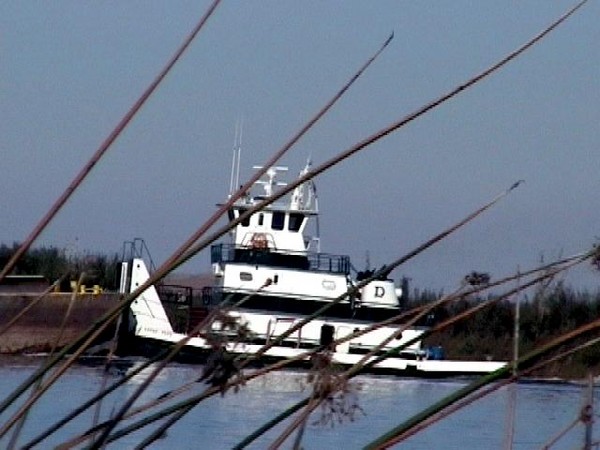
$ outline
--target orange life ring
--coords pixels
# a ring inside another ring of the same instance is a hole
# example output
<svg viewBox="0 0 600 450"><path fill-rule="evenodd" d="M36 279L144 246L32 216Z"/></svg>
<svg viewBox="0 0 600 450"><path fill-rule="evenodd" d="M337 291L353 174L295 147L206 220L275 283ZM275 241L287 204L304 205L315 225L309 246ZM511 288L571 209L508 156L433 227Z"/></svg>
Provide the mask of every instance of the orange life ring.
<svg viewBox="0 0 600 450"><path fill-rule="evenodd" d="M250 241L250 244L252 248L259 249L267 249L268 247L268 243L266 235L263 233L254 233Z"/></svg>

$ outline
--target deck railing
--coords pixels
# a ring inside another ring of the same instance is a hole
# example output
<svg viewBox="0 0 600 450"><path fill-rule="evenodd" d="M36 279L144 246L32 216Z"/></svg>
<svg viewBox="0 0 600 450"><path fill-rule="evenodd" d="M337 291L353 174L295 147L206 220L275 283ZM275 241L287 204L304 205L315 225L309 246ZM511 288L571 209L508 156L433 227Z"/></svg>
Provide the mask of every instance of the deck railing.
<svg viewBox="0 0 600 450"><path fill-rule="evenodd" d="M288 251L279 251L275 252L267 249L256 249L228 244L216 244L211 247L211 263L245 263L284 268L342 274L348 275L350 272L350 260L348 256L323 253L309 252L304 253Z"/></svg>

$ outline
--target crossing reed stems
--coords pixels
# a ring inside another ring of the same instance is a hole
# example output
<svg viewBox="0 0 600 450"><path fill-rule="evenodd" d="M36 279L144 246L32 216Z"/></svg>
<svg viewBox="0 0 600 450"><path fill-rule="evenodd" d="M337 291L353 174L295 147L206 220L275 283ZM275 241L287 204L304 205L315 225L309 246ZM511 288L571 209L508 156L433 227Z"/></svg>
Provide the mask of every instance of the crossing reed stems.
<svg viewBox="0 0 600 450"><path fill-rule="evenodd" d="M311 171L286 187L280 190L268 199L251 208L228 226L223 228L198 244L192 245L202 233L196 233L182 245L156 273L133 294L137 296L157 280L162 278L171 270L182 264L243 220L289 192L301 184L311 179L368 146L432 110L490 75L521 54L540 40L572 14L588 0L584 0L571 10L529 41L477 75L413 112L375 133ZM35 381L41 374L35 373L11 394L0 406L0 413L4 411L23 391L30 383ZM95 329L103 330L106 325L98 323L73 344L72 349L76 346L89 345L89 339L86 344L86 336L93 334ZM117 309L117 314L109 313L102 321L114 320L120 311L125 308L134 296L124 299ZM225 212L222 207L221 213Z"/></svg>
<svg viewBox="0 0 600 450"><path fill-rule="evenodd" d="M360 282L349 290L315 312L299 321L283 333L276 337L242 362L240 369L247 365L250 362L258 359L271 348L276 345L308 323L321 315L334 305L340 302L349 296L354 295L363 287L374 280L386 274L408 260L419 254L468 223L482 213L490 208L519 186L522 182L516 182L507 189L498 195L491 201L482 206L462 220L427 241L412 251L391 263ZM180 413L172 420L166 423L168 427L186 413ZM157 437L160 436L163 427L153 434ZM192 407L186 408L186 412L190 411Z"/></svg>
<svg viewBox="0 0 600 450"><path fill-rule="evenodd" d="M85 273L81 273L73 291L68 305L64 315L57 335L49 353L49 357L51 357L60 345L64 332L65 328L81 285L85 277ZM15 448L18 438L26 421L29 410L29 408L26 403L23 407L23 412L20 416L7 447L10 450ZM33 388L33 392L37 391L41 385L42 379L40 379ZM8 426L7 431L11 428Z"/></svg>
<svg viewBox="0 0 600 450"><path fill-rule="evenodd" d="M419 431L451 414L456 411L492 393L507 385L517 383L520 377L528 375L537 370L539 370L552 363L571 355L600 342L600 338L595 338L573 348L569 349L537 363L530 367L519 372L513 371L510 377L501 380L491 385L487 386L484 390L478 391L459 402L443 410L422 423L416 428L397 438L399 443L400 438L403 440L415 434Z"/></svg>
<svg viewBox="0 0 600 450"><path fill-rule="evenodd" d="M220 0L215 0L209 7L204 15L163 69L97 150L92 157L27 238L5 266L0 273L0 281L10 272L19 258L25 253L70 197L124 129L166 76L206 23L220 2ZM68 367L119 314L135 297L121 301L122 303L93 324L92 326L70 345L66 346L52 358L46 365L35 372L0 403L0 413L2 413L30 386L61 360L70 351L78 348L73 357L66 361L61 371L57 371L53 381ZM49 385L41 386L37 394L38 398L43 394ZM136 296L144 290L136 291Z"/></svg>
<svg viewBox="0 0 600 450"><path fill-rule="evenodd" d="M350 379L362 372L414 343L446 328L453 324L470 316L483 309L503 300L511 297L521 291L535 285L544 280L570 268L588 259L592 256L592 251L587 255L569 263L564 267L560 268L556 268L550 273L546 273L494 299L471 308L458 315L446 320L426 331L421 335L398 346L389 350L382 354L361 365L357 365L346 371L346 378ZM244 448L270 428L286 418L295 411L301 408L300 403L307 404L307 402L303 400L278 416L276 420L272 420L268 422L269 426L265 425L260 428L260 432L254 432L238 443L235 448ZM522 273L517 276L522 276Z"/></svg>
<svg viewBox="0 0 600 450"><path fill-rule="evenodd" d="M56 289L69 274L65 273L58 279L47 288L43 292L30 302L23 308L8 322L0 329L0 337L4 334L28 312L49 294Z"/></svg>
<svg viewBox="0 0 600 450"><path fill-rule="evenodd" d="M383 44L351 78L317 114L309 120L305 126L282 148L267 162L260 171L253 176L248 182L237 191L237 195L230 197L226 203L198 230L198 237L205 233L235 201L244 193L278 160L332 107L361 75L368 68L390 43L393 38L393 33L386 40ZM96 449L110 432L114 426L135 400L166 364L170 358L169 356L140 387L115 416L114 425L105 429L99 439L91 448ZM172 355L175 355L182 348L184 344L178 344Z"/></svg>
<svg viewBox="0 0 600 450"><path fill-rule="evenodd" d="M417 425L392 438L379 448L387 448L416 434L436 422L464 407L496 391L505 386L518 381L519 377L525 376L550 364L571 355L600 342L600 338L594 338L572 348L561 352L547 359L533 363L544 354L550 352L589 331L590 324L586 324L578 329L563 335L546 344L547 349L537 349L529 353L518 361L516 365L519 372L515 372L515 364L507 365L508 373L506 378L494 380L494 384L490 384L484 389L474 391L474 393L466 396L459 401L442 409ZM594 328L600 327L600 323L598 323ZM533 364L527 368L526 364Z"/></svg>
<svg viewBox="0 0 600 450"><path fill-rule="evenodd" d="M149 98L192 42L219 4L221 0L214 0L203 17L159 74L146 89L88 161L34 229L13 255L5 266L0 272L0 282L9 273L20 258L27 251L72 195L122 132Z"/></svg>
<svg viewBox="0 0 600 450"><path fill-rule="evenodd" d="M485 285L474 287L463 295L473 295L514 280L518 277L526 277L542 272L549 277L555 276L552 270L566 264L589 257L589 252L571 256L525 271L516 274ZM201 394L179 404L163 413L157 413L140 426L134 425L127 430L117 432L116 436L121 437L126 434L163 417L178 411L181 412L185 408L186 412L203 400L221 391L219 387L211 387ZM425 309L426 305L400 314L389 319L362 329L335 341L334 345L338 345L367 333L379 327L403 320L408 316L416 314ZM321 349L316 348L302 353L293 358L275 363L246 376L246 380L251 380L272 370L280 369L296 361L303 360ZM24 447L29 448L37 444L54 432L74 417L82 412L97 401L98 396L86 403ZM388 352L374 361L375 363L412 344L418 340L436 332L456 322L459 318L452 318L427 331L420 337ZM168 353L164 350L162 353L147 361L137 368L133 370L107 390L106 394L110 393L120 385L133 377L152 363L162 359ZM145 411L165 401L173 396L162 394L160 398L136 409L123 418L128 418ZM108 423L104 422L82 434L83 439L69 441L74 445L81 442ZM231 382L222 388L227 389L236 383ZM459 317L465 317L470 313L467 311ZM195 381L187 385L195 385ZM175 391L183 392L181 388ZM501 297L499 301L507 297Z"/></svg>
<svg viewBox="0 0 600 450"><path fill-rule="evenodd" d="M578 8L586 2L582 1L579 5L550 27L524 46L484 72L449 93L426 105L415 113L406 117L392 126L385 129L358 144L343 155L336 162L330 161L316 170L306 175L305 181L313 177L332 166L343 159L353 154L376 140L381 138L432 109L438 106L463 90L469 87L490 74L509 61L517 56L543 37ZM102 329L108 324L110 320L114 320L118 314L131 300L131 295L130 298L123 301L120 309L109 315L105 321L93 326L88 333L83 335L76 341L76 345L83 344L83 346L89 345L90 339L97 331ZM204 247L196 246L185 252L182 259L177 259L177 262L181 263L188 258ZM19 395L12 395L1 405L0 409L4 411ZM13 393L18 394L19 388ZM172 269L172 266L166 265L166 267ZM39 374L34 374L34 377L39 377ZM296 186L290 186L290 190ZM53 366L47 366L47 370ZM276 199L269 199L273 201Z"/></svg>
<svg viewBox="0 0 600 450"><path fill-rule="evenodd" d="M181 413L182 416L203 400L221 391L220 387L211 387L202 393L173 405L130 425L118 430L107 439L109 443L165 417L175 413ZM396 353L419 340L443 329L464 318L469 316L469 312L473 313L482 309L478 306L463 313L459 316L451 318L439 324L427 331L421 336L396 347L375 358L366 364L360 369L348 375L350 379L359 373ZM243 448L272 427L300 409L308 403L308 398L292 406L237 444L235 448ZM282 368L289 364L294 360L302 359L320 349L315 349L306 352L293 359L284 360L250 374L246 376L246 381L256 378L270 371ZM336 345L344 342L366 332L365 329L336 341ZM530 271L532 273L546 271L548 266L556 267L557 263L551 263ZM547 273L534 281L531 285L535 284L542 280L555 275L555 273ZM497 301L507 298L516 292L511 291L501 297ZM154 431L153 435L160 436L165 429ZM556 274L569 268L556 268ZM563 260L573 262L575 257L570 257ZM232 382L227 384L225 388L232 386L236 383ZM521 272L518 277L529 272ZM522 285L522 290L530 286ZM504 280L512 279L515 277L508 277Z"/></svg>

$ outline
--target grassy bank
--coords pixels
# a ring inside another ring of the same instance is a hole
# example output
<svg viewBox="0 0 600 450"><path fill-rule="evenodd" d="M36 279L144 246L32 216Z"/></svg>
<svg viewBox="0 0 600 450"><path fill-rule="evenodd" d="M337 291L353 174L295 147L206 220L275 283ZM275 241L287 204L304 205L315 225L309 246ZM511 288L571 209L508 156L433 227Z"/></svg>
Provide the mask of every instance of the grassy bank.
<svg viewBox="0 0 600 450"><path fill-rule="evenodd" d="M522 355L557 337L600 317L600 291L596 292L579 291L564 285L561 281L549 286L541 287L530 297L524 296L519 303L519 353ZM514 301L505 300L492 304L482 311L426 339L424 346L442 345L447 358L466 360L480 359L511 360L513 356L516 310ZM584 378L590 370L597 372L600 367L600 343L582 350L560 361L550 364L541 371L533 374L535 376L568 378ZM456 302L438 308L426 319L429 325L458 314L480 303L491 301L493 297L481 298L463 298ZM407 303L408 308L432 301L441 296L430 293L417 293ZM582 342L596 336L583 336Z"/></svg>

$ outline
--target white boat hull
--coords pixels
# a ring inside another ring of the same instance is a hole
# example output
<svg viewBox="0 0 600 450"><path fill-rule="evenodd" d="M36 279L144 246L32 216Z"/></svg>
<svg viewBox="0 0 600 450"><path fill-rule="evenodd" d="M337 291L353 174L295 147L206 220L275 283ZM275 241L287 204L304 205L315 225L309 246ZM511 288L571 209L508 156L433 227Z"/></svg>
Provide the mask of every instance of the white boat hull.
<svg viewBox="0 0 600 450"><path fill-rule="evenodd" d="M490 373L505 367L506 362L488 361L423 360L416 360L393 357L389 357L363 370L369 373L382 373L403 376L431 378L472 376ZM287 359L295 361L289 366L296 367L311 367L311 353L304 349L278 346L274 346L265 352L261 359L254 361L255 365ZM145 344L147 353L156 353L161 348L170 347L187 336L179 333L167 333L148 328L141 327L136 333L136 337ZM192 337L184 347L180 361L203 363L213 350L204 338ZM348 368L359 363L365 355L336 352L331 353L332 362L342 368ZM263 345L247 344L228 344L225 349L233 355L250 356L262 349ZM372 361L372 357L367 359L364 363Z"/></svg>

